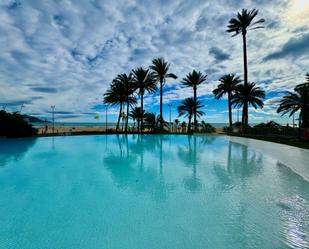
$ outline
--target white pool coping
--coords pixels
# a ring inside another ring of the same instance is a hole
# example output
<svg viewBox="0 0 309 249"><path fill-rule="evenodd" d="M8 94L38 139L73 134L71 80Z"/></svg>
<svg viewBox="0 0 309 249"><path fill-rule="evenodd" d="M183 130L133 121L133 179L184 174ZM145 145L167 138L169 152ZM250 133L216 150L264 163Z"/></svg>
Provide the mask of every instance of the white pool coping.
<svg viewBox="0 0 309 249"><path fill-rule="evenodd" d="M280 163L288 167L296 173L301 176L306 180L309 181L309 150L282 144L265 141L258 140L249 138L238 137L232 136L226 136L230 141L243 144L249 147L266 154L271 157L275 159Z"/></svg>

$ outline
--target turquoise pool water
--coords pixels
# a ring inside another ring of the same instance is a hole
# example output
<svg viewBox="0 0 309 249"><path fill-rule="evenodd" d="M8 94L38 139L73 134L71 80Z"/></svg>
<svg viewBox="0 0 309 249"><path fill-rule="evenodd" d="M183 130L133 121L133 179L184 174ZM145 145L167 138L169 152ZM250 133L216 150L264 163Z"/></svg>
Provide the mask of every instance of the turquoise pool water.
<svg viewBox="0 0 309 249"><path fill-rule="evenodd" d="M86 136L28 139L0 141L0 249L91 249L103 248L154 249L211 248L215 249L238 248L309 248L309 183L286 167L278 164L276 160L240 143L232 142L226 137L211 136L133 135Z"/></svg>

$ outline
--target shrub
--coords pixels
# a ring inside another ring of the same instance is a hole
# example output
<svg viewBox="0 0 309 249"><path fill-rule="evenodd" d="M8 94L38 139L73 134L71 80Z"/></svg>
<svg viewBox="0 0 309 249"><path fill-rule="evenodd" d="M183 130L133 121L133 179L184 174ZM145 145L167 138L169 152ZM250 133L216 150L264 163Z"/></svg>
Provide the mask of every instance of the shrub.
<svg viewBox="0 0 309 249"><path fill-rule="evenodd" d="M213 126L208 123L206 123L202 122L201 125L201 132L206 133L214 133L216 130Z"/></svg>
<svg viewBox="0 0 309 249"><path fill-rule="evenodd" d="M23 137L28 137L33 136L37 134L37 129L33 128L31 124L24 120L20 114L16 113L9 113L2 110L1 112L0 110L0 137L14 138Z"/></svg>

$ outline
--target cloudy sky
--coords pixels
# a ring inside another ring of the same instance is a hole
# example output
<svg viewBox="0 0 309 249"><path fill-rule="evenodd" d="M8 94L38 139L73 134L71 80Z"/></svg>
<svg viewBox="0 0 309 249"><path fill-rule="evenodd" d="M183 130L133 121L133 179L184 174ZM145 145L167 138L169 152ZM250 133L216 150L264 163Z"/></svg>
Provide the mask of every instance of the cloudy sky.
<svg viewBox="0 0 309 249"><path fill-rule="evenodd" d="M24 104L23 113L50 118L50 106L55 104L57 121L83 121L92 122L97 114L101 115L103 120L104 107L102 103L102 96L112 80L117 74L130 71L139 66L148 67L153 58L162 56L171 63L170 71L178 75L179 79L167 82L164 91L165 115L168 119L168 103L172 104L172 119L177 117L176 108L180 100L192 95L192 90L183 87L180 82L183 77L194 68L208 74L207 82L198 89L199 98L205 105L206 116L202 119L208 122L227 122L227 104L225 99L218 101L214 99L211 93L222 74L233 73L242 76L243 70L241 36L232 38L225 30L229 20L242 8L259 8L259 18L266 18L265 28L249 32L248 39L249 81L255 82L267 91L267 97L264 109L259 111L251 110L250 122L262 122L273 120L285 123L291 121L286 117L281 117L275 113L276 103L285 92L293 89L296 84L303 82L309 69L309 0L174 0L11 0L0 0L0 107L5 106L7 110L15 111L20 109L20 105ZM146 110L158 113L158 95L146 95ZM116 109L109 109L110 120L116 118Z"/></svg>

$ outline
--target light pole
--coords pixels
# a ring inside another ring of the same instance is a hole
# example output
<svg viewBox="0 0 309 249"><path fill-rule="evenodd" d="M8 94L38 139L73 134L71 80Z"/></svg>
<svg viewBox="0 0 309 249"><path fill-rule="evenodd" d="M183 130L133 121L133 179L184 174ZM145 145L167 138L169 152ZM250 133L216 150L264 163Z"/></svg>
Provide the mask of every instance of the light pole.
<svg viewBox="0 0 309 249"><path fill-rule="evenodd" d="M171 110L172 104L170 103L168 104L169 110L169 125L170 133L172 130L171 116Z"/></svg>
<svg viewBox="0 0 309 249"><path fill-rule="evenodd" d="M239 109L237 109L237 124L239 121Z"/></svg>
<svg viewBox="0 0 309 249"><path fill-rule="evenodd" d="M55 105L53 105L51 106L52 112L52 120L53 124L52 131L54 135L54 115Z"/></svg>

